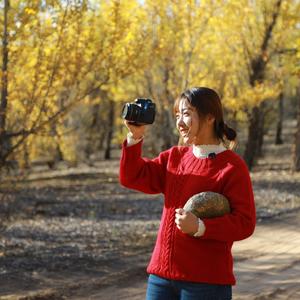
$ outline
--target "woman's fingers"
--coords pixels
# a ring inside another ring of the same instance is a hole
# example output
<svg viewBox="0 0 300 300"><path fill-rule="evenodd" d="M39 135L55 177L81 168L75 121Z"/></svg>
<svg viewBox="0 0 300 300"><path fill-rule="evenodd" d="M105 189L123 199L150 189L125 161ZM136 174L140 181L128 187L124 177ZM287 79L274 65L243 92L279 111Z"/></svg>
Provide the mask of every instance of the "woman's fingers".
<svg viewBox="0 0 300 300"><path fill-rule="evenodd" d="M132 136L134 139L138 139L142 137L143 137L143 134L144 136L146 126L145 125L139 126L138 126L131 124L126 120L124 120L124 123L127 128L128 128L129 132L131 132Z"/></svg>
<svg viewBox="0 0 300 300"><path fill-rule="evenodd" d="M179 225L180 223L181 225L182 220L186 217L186 213L184 209L180 208L176 209L175 210L175 223Z"/></svg>
<svg viewBox="0 0 300 300"><path fill-rule="evenodd" d="M198 219L195 215L190 212L186 212L184 209L180 208L179 208L174 211L176 211L175 216L175 221L177 228L181 230L182 232L190 234L190 233L194 233L197 231L198 225Z"/></svg>
<svg viewBox="0 0 300 300"><path fill-rule="evenodd" d="M175 209L175 212L182 215L183 213L184 215L185 211L183 208L179 208Z"/></svg>
<svg viewBox="0 0 300 300"><path fill-rule="evenodd" d="M183 222L186 217L186 213L184 209L180 208L176 209L175 210L175 222L178 228L181 229L181 226Z"/></svg>
<svg viewBox="0 0 300 300"><path fill-rule="evenodd" d="M178 217L175 217L175 222L178 226L179 225L182 223L182 218Z"/></svg>

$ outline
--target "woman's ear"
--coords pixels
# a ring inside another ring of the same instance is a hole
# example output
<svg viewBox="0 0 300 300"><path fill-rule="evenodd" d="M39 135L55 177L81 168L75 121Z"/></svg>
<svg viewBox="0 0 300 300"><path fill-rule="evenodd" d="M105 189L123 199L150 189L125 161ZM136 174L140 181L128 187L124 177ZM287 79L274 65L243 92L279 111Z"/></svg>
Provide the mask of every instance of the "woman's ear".
<svg viewBox="0 0 300 300"><path fill-rule="evenodd" d="M207 122L210 124L214 124L215 120L215 118L212 114L208 114L206 120L207 118Z"/></svg>

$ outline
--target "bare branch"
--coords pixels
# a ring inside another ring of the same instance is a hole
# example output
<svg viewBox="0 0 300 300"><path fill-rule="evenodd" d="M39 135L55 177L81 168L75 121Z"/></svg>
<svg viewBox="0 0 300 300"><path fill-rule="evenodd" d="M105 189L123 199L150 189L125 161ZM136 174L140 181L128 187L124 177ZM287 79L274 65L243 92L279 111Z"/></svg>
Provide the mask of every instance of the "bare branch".
<svg viewBox="0 0 300 300"><path fill-rule="evenodd" d="M65 9L63 17L59 35L58 34L58 39L56 47L57 48L59 49L54 56L52 73L51 74L48 82L48 86L42 102L41 108L39 114L36 119L33 123L33 127L38 123L41 117L45 107L48 96L54 80L56 74L59 66L60 60L61 48L60 46L62 39L64 27L66 20L67 13L70 2L69 0L68 0Z"/></svg>

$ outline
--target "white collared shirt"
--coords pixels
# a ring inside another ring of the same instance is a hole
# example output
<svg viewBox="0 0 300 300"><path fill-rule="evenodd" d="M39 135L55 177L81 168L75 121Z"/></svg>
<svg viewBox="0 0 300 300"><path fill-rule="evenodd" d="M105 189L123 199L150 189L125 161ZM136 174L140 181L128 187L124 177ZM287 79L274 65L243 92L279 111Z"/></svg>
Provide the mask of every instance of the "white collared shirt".
<svg viewBox="0 0 300 300"><path fill-rule="evenodd" d="M193 145L193 154L198 158L206 158L212 153L217 154L227 150L221 142L219 145Z"/></svg>

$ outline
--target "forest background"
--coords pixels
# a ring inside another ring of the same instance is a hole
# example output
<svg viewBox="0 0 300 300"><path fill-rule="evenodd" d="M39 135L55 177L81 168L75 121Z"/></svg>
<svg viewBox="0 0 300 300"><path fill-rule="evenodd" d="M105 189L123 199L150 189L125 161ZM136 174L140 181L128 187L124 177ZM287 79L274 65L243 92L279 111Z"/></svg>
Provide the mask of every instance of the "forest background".
<svg viewBox="0 0 300 300"><path fill-rule="evenodd" d="M281 131L284 112L292 118L297 118L296 111L300 109L299 75L300 69L300 0L231 0L179 1L165 0L87 1L67 0L35 1L5 0L1 5L1 54L0 159L2 168L29 170L34 163L45 162L51 167L62 161L71 166L84 162L91 164L98 159L108 159L112 157L112 149L119 149L126 134L120 114L124 104L140 97L149 97L155 101L158 110L155 124L150 128L146 141L145 152L152 156L178 142L172 109L174 101L184 89L194 86L208 86L216 89L222 98L227 122L242 134L237 151L242 155L251 169L262 152L264 137L270 126L276 123L277 131L275 143L282 143ZM300 116L291 165L294 170L300 170Z"/></svg>

